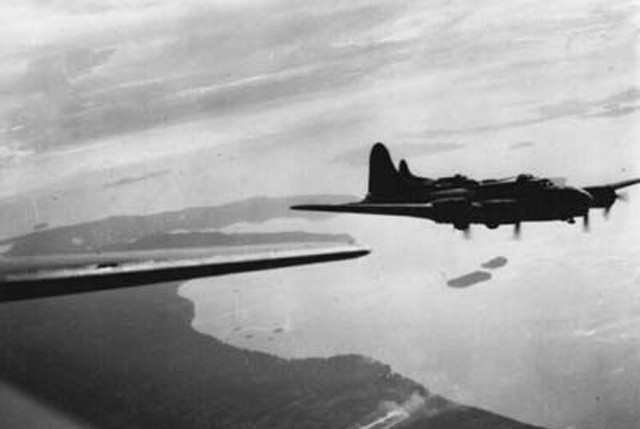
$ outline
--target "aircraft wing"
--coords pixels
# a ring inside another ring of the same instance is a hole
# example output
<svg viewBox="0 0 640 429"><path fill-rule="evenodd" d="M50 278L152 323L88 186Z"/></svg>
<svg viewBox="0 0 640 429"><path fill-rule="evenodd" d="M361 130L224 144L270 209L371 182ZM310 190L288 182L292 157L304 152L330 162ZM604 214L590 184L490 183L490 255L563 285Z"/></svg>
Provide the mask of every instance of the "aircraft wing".
<svg viewBox="0 0 640 429"><path fill-rule="evenodd" d="M337 245L316 243L308 244L294 250L288 246L240 246L197 249L176 249L155 251L117 252L94 254L60 255L25 257L0 257L0 302L12 301L72 294L110 289L116 289L148 284L222 275L355 258L368 254L369 250L351 244Z"/></svg>
<svg viewBox="0 0 640 429"><path fill-rule="evenodd" d="M624 199L624 195L619 194L615 191L622 188L638 184L640 183L640 178L636 178L603 185L585 187L584 190L588 192L592 197L593 200L591 204L592 208L604 208L607 213L618 199Z"/></svg>
<svg viewBox="0 0 640 429"><path fill-rule="evenodd" d="M640 183L640 178L634 178L636 179L631 179L612 183L603 185L599 185L586 187L584 189L589 192L598 191L604 189L616 190L619 189L630 186L635 185Z"/></svg>
<svg viewBox="0 0 640 429"><path fill-rule="evenodd" d="M301 205L290 207L294 210L344 213L368 214L396 216L403 216L425 218L430 218L433 211L433 206L429 204L403 203L352 203L348 204L321 205L317 204Z"/></svg>
<svg viewBox="0 0 640 429"><path fill-rule="evenodd" d="M632 179L613 183L605 186L615 189L613 190L615 190L634 185L640 183L640 178L635 178L637 179Z"/></svg>

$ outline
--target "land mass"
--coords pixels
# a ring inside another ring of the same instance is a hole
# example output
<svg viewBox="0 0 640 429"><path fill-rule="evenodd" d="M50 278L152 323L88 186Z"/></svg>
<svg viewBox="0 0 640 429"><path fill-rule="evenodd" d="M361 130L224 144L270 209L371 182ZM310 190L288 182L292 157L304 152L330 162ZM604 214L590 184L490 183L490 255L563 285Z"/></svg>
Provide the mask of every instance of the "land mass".
<svg viewBox="0 0 640 429"><path fill-rule="evenodd" d="M178 295L176 282L149 287L12 303L0 306L0 379L91 425L103 428L220 428L231 429L260 428L410 428L460 429L483 428L525 429L534 427L483 410L458 404L428 391L425 387L394 372L388 365L359 355L344 355L327 358L285 359L259 352L240 349L198 332L191 327L194 316L193 303ZM144 236L134 229L131 235L106 229L104 223L94 222L98 230L115 234L121 241L114 241L110 235L102 242L104 246L142 246L148 240L155 245L159 235ZM45 237L33 233L14 239L13 243L32 243L21 248L24 255L40 254L36 244L44 244ZM84 224L52 232L71 237L87 233L100 235ZM66 249L67 242L58 240L50 244L46 251L53 252ZM201 234L186 234L178 240L203 239ZM139 225L150 225L143 217L138 217ZM106 225L119 226L110 219ZM260 235L247 236L257 240Z"/></svg>
<svg viewBox="0 0 640 429"><path fill-rule="evenodd" d="M462 406L431 393L422 386L393 372L389 366L358 355L288 360L262 353L237 348L192 330L193 304L177 295L175 283L152 287L9 304L0 307L0 348L0 377L31 394L91 424L105 428L137 427L142 428L358 428L414 403L418 404L400 428L529 428L533 427L474 408Z"/></svg>
<svg viewBox="0 0 640 429"><path fill-rule="evenodd" d="M282 197L264 197L252 198L218 206L196 207L147 215L136 215L114 216L94 221L67 226L54 227L3 240L0 245L11 246L6 256L22 256L64 253L80 253L113 250L124 250L128 248L149 249L173 247L195 247L198 241L210 246L252 243L259 240L263 243L280 243L318 241L353 241L346 235L318 234L299 232L267 233L250 237L244 234L225 234L213 231L240 222L260 223L276 218L299 217L310 219L319 219L326 218L327 214L308 213L289 210L289 206L314 201L323 202L347 200L353 197L336 195L318 195L314 196ZM177 232L198 232L192 236L180 236Z"/></svg>
<svg viewBox="0 0 640 429"><path fill-rule="evenodd" d="M312 233L298 231L288 232L246 233L196 232L172 233L160 233L152 234L129 241L116 242L102 245L94 241L88 242L81 238L69 236L58 237L56 242L48 241L46 236L36 235L24 240L16 240L15 244L6 251L3 255L12 257L44 255L73 254L128 251L154 250L215 247L243 246L277 244L322 243L354 243L354 239L347 234Z"/></svg>

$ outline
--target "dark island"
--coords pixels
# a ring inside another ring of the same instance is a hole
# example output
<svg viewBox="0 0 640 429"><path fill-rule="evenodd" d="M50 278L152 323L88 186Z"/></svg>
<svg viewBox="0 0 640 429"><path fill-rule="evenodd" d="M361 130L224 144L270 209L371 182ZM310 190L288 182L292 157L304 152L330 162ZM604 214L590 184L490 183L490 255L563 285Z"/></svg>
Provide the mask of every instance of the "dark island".
<svg viewBox="0 0 640 429"><path fill-rule="evenodd" d="M508 263L508 259L506 257L502 256L498 256L498 257L493 258L481 264L482 269L483 268L492 269L496 269L504 267Z"/></svg>
<svg viewBox="0 0 640 429"><path fill-rule="evenodd" d="M477 270L470 273L451 279L447 281L447 285L453 288L465 288L481 282L489 281L492 277L491 274L485 271Z"/></svg>

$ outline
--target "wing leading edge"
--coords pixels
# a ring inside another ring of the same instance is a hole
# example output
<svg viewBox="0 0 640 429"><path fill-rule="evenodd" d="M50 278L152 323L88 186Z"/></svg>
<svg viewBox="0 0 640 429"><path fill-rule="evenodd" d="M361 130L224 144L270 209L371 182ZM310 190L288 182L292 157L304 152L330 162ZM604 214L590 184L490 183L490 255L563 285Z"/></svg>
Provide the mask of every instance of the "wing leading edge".
<svg viewBox="0 0 640 429"><path fill-rule="evenodd" d="M157 252L126 252L56 257L0 258L0 302L5 302L123 288L164 282L184 280L237 273L357 258L368 254L370 250L353 245L327 246L321 247L309 247L297 250L278 249L255 252L237 252L233 255L221 254L220 250L201 249L197 251Z"/></svg>
<svg viewBox="0 0 640 429"><path fill-rule="evenodd" d="M317 204L291 206L293 210L343 213L367 214L395 216L406 216L422 218L431 218L433 215L433 206L429 204L409 203L351 203L349 204L321 205Z"/></svg>

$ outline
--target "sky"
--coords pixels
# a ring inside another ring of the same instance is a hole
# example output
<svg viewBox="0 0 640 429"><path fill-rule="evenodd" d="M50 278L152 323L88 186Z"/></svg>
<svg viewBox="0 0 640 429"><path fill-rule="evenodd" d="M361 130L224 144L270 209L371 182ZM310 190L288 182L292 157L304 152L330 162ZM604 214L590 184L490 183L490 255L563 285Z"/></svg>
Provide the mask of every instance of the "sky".
<svg viewBox="0 0 640 429"><path fill-rule="evenodd" d="M640 176L639 122L640 100L639 48L640 4L632 0L484 1L297 1L293 0L4 1L0 3L0 237L24 233L43 221L53 226L97 219L108 215L137 214L222 203L260 195L349 194L360 197L366 190L367 152L374 141L386 142L395 160L406 157L413 172L430 177L463 173L480 179L526 173L566 178L569 184L591 185ZM294 291L302 277L322 292L326 271L298 271L228 280L225 297L206 295L207 281L191 283L182 293L196 301L196 328L222 338L233 328L220 310L240 286L253 290L242 299L263 304L244 316L253 324L285 323L279 317L285 309L299 326L285 345L237 343L292 357L354 351L369 354L449 397L532 422L564 427L576 424L622 428L634 417L632 374L638 374L638 274L633 262L638 256L637 191L630 190L631 203L615 207L610 223L595 220L590 236L564 224L524 227L524 241L514 244L508 231L474 231L474 239L466 242L445 227L428 223L346 218L317 223L277 220L261 225L233 225L230 231L300 229L350 233L375 252L351 271L335 268L328 294ZM454 277L476 269L479 263L502 254L510 263L483 286L452 292L442 285L442 276ZM585 392L602 391L602 402L596 406ZM319 322L330 312L338 323L325 327ZM416 343L424 347L414 355L403 352ZM346 289L342 305L331 301Z"/></svg>
<svg viewBox="0 0 640 429"><path fill-rule="evenodd" d="M518 168L566 170L582 180L593 174L617 174L594 165L613 144L626 144L636 127L630 120L638 108L640 89L636 85L638 20L637 3L626 1L617 2L564 0L545 5L530 1L476 3L467 1L392 2L373 1L337 2L263 1L55 1L5 2L0 7L3 24L0 30L0 131L1 195L7 197L61 183L84 181L169 164L235 154L243 157L238 173L265 168L255 158L265 159L265 152L281 156L282 174L270 180L287 189L299 174L298 163L310 164L308 170L331 169L319 161L348 160L348 151L364 152L374 140L422 148L426 157L443 145L496 153L493 165L512 157ZM438 173L454 168L485 175L508 168L477 163L477 153L465 159L465 151L450 151L461 161L434 169ZM519 157L492 151L495 143L514 144L524 142L564 146ZM559 154L579 150L586 154L587 165L568 167L554 163ZM184 182L221 182L229 178L185 172ZM616 163L634 169L628 149L610 157ZM606 122L606 142L589 128ZM278 192L249 182L246 192ZM339 162L340 175L356 173Z"/></svg>

